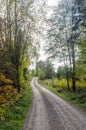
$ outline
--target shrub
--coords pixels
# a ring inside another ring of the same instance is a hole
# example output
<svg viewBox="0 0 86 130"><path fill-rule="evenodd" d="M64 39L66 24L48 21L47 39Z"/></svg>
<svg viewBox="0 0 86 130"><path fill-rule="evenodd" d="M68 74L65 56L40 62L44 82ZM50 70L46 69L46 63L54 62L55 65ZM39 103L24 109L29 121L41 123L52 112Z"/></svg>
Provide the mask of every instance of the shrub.
<svg viewBox="0 0 86 130"><path fill-rule="evenodd" d="M13 84L12 80L11 80L7 78L6 77L3 73L0 73L0 104L2 104L6 102L8 99L10 101L11 98L16 98L17 94L18 95L16 90L13 86L12 84Z"/></svg>

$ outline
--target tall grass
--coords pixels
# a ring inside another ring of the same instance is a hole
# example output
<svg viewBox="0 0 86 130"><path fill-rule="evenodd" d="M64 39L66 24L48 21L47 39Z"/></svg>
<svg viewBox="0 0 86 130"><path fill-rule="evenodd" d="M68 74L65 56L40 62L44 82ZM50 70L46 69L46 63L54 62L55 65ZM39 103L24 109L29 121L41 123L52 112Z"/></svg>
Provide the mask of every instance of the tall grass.
<svg viewBox="0 0 86 130"><path fill-rule="evenodd" d="M59 79L61 80L55 79L50 79L52 80L48 79L50 80L46 79L48 80L43 80L39 81L40 84L45 87L49 90L63 98L72 103L81 107L82 109L83 107L86 111L86 81L80 82L82 81L76 81L76 91L74 94L72 91L72 81L70 80L69 82L71 91L69 92L67 88L67 83L66 79Z"/></svg>
<svg viewBox="0 0 86 130"><path fill-rule="evenodd" d="M67 83L66 79L62 79L58 80L59 79L55 79L51 80L52 87L58 88L67 89ZM86 89L86 81L76 81L76 91L80 89L80 90L83 89L83 90ZM71 89L72 91L72 82L70 78L69 83ZM46 82L51 82L47 80L46 80Z"/></svg>

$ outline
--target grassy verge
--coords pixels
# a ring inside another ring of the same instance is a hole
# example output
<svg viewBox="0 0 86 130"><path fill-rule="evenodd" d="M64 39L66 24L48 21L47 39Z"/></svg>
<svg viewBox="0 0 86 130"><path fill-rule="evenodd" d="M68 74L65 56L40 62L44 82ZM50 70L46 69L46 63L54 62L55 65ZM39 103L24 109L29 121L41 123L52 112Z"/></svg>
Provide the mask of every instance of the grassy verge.
<svg viewBox="0 0 86 130"><path fill-rule="evenodd" d="M52 92L57 95L71 103L79 107L84 109L85 111L86 109L86 96L83 95L86 95L85 91L86 93L86 89L82 89L79 93L79 91L76 91L76 93L70 92L67 91L67 87L65 90L65 88L57 87L52 87L51 81L49 80L45 81L47 80L39 80L39 83L44 87Z"/></svg>
<svg viewBox="0 0 86 130"><path fill-rule="evenodd" d="M12 105L11 103L11 107L8 107L8 104L6 107L6 104L2 106L4 111L4 109L8 109L8 114L6 116L5 121L3 118L2 121L0 123L0 130L22 130L22 128L24 124L25 119L29 109L30 109L32 101L32 90L29 84L29 82L23 90L20 96L19 100L14 106L14 104Z"/></svg>

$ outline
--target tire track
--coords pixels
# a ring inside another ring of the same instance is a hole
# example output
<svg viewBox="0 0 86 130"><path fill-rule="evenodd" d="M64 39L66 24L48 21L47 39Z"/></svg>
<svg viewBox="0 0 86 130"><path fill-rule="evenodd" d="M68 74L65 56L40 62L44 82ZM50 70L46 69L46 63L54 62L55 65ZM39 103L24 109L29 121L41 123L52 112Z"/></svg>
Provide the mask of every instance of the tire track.
<svg viewBox="0 0 86 130"><path fill-rule="evenodd" d="M68 103L64 100L57 96L51 92L44 88L40 85L37 82L37 78L34 78L31 83L31 84L33 91L33 105L30 113L26 120L23 130L86 130L86 113L79 110L72 105Z"/></svg>

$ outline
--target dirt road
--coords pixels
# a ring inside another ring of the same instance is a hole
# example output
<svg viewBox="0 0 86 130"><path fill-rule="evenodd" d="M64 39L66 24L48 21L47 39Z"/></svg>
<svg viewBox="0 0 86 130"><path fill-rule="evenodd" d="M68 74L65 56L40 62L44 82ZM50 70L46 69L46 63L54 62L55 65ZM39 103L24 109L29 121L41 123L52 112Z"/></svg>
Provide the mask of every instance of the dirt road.
<svg viewBox="0 0 86 130"><path fill-rule="evenodd" d="M37 78L34 78L31 83L31 84L33 91L34 96L33 99L33 105L31 110L27 117L23 130L86 130L86 113L79 110L62 99L49 91L44 88L41 87L37 82Z"/></svg>

